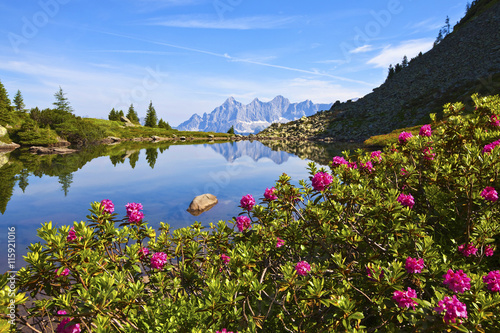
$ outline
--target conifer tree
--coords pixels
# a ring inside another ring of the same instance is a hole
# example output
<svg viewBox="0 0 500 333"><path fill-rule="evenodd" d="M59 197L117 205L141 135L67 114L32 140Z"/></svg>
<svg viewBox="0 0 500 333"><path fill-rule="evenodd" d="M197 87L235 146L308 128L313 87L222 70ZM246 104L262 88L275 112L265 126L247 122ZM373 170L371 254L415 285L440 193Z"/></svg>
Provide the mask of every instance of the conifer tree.
<svg viewBox="0 0 500 333"><path fill-rule="evenodd" d="M6 125L12 121L11 116L12 112L12 108L10 98L9 100L8 94L0 80L0 124Z"/></svg>
<svg viewBox="0 0 500 333"><path fill-rule="evenodd" d="M391 63L388 70L388 74L387 79L391 79L395 74L395 70L393 66L392 65Z"/></svg>
<svg viewBox="0 0 500 333"><path fill-rule="evenodd" d="M231 128L226 132L229 134L235 134L234 126L232 124Z"/></svg>
<svg viewBox="0 0 500 333"><path fill-rule="evenodd" d="M408 67L408 63L409 64L407 56L406 55L403 57L402 64L402 68L404 68Z"/></svg>
<svg viewBox="0 0 500 333"><path fill-rule="evenodd" d="M138 115L133 106L133 104L131 104L128 110L128 112L126 116L132 123L139 123L139 119Z"/></svg>
<svg viewBox="0 0 500 333"><path fill-rule="evenodd" d="M160 119L158 123L158 127L161 128L163 128L167 130L171 130L173 128L168 124L170 123L166 122L162 119Z"/></svg>
<svg viewBox="0 0 500 333"><path fill-rule="evenodd" d="M150 104L147 111L145 122L145 126L150 127L156 127L157 125L157 115L155 110L152 104L152 101L150 101Z"/></svg>
<svg viewBox="0 0 500 333"><path fill-rule="evenodd" d="M120 110L118 113L118 120L121 120L121 117L125 117L124 114L123 110Z"/></svg>
<svg viewBox="0 0 500 333"><path fill-rule="evenodd" d="M54 94L55 99L57 100L52 104L54 105L56 110L63 111L70 113L74 110L72 108L70 105L68 100L65 96L65 94L62 89L63 88L59 87L59 91Z"/></svg>
<svg viewBox="0 0 500 333"><path fill-rule="evenodd" d="M20 90L18 90L14 98L13 103L14 101L15 110L19 112L26 112L25 107L25 105Z"/></svg>

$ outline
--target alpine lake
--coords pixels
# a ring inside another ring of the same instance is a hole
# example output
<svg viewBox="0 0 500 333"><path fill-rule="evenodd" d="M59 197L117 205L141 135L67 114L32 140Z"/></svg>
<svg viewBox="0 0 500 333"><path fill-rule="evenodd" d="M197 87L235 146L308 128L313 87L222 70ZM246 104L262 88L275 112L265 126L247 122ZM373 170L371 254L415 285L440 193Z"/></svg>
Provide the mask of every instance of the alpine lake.
<svg viewBox="0 0 500 333"><path fill-rule="evenodd" d="M185 227L199 220L204 226L223 220L228 221L240 213L239 201L243 195L252 194L258 204L266 188L272 188L282 173L290 175L293 184L298 185L300 180L309 178L308 163L313 162L319 166L327 167L332 158L346 150L353 151L361 146L352 144L271 141L264 142L243 140L230 142L181 142L163 141L158 143L126 142L115 145L89 146L73 154L61 155L37 155L29 153L27 149L17 149L8 153L0 152L0 227L4 236L0 238L0 248L7 249L8 231L15 227L15 242L16 270L23 266L29 244L42 241L37 235L37 230L43 223L51 221L54 226L73 225L73 221L86 221L91 202L111 199L120 218L126 216L125 205L132 202L143 203L144 221L157 230L163 221L175 229ZM204 193L210 193L218 197L218 205L196 217L186 211L193 198ZM8 259L6 255L0 258L0 273L8 270Z"/></svg>

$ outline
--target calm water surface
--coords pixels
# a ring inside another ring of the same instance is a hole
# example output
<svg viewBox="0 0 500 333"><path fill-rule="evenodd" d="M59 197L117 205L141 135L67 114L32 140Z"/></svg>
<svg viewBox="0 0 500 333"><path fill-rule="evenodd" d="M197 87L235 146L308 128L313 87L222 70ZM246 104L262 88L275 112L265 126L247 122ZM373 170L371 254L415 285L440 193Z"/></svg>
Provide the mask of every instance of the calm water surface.
<svg viewBox="0 0 500 333"><path fill-rule="evenodd" d="M153 227L157 228L160 221L168 223L174 228L185 227L198 220L205 225L222 220L229 220L240 212L239 201L243 195L251 194L257 199L262 197L266 187L272 187L283 172L291 176L296 185L300 179L308 179L307 166L309 160L284 151L275 151L259 142L242 141L230 143L155 146L150 144L149 148L125 147L107 147L102 151L71 156L34 156L11 153L10 162L0 168L1 193L0 212L0 228L4 229L1 233L0 248L7 249L7 227L16 227L16 245L17 269L23 265L22 255L26 254L28 244L39 241L35 231L42 223L50 221L57 226L72 225L73 221L86 220L90 202L111 199L115 205L115 211L121 216L125 215L125 205L129 202L141 202L144 207L145 220ZM212 193L218 197L219 203L209 211L195 217L189 214L186 210L193 198L204 193ZM7 255L0 257L0 273L7 270ZM106 156L95 157L101 153Z"/></svg>

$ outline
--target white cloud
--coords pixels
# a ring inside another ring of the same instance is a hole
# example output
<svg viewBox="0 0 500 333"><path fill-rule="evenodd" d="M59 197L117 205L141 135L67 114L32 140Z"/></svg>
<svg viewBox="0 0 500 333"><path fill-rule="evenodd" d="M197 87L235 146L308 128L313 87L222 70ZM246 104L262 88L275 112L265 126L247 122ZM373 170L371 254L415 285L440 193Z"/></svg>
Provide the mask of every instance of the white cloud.
<svg viewBox="0 0 500 333"><path fill-rule="evenodd" d="M354 53L354 54L358 53L362 53L369 52L375 49L374 48L372 45L363 45L348 52L350 53Z"/></svg>
<svg viewBox="0 0 500 333"><path fill-rule="evenodd" d="M426 32L431 31L437 31L443 26L443 22L438 22L434 19L427 19L410 25L406 28L414 31L412 33Z"/></svg>
<svg viewBox="0 0 500 333"><path fill-rule="evenodd" d="M379 54L368 61L367 64L373 65L377 67L387 68L390 64L395 64L401 62L402 58L406 55L409 59L416 56L420 52L425 52L432 48L434 40L426 38L428 39L420 39L405 41L396 46L389 45L385 47Z"/></svg>
<svg viewBox="0 0 500 333"><path fill-rule="evenodd" d="M205 17L195 16L190 15L188 16L183 16L151 20L148 24L162 26L180 28L214 29L248 30L257 29L270 29L279 28L289 24L295 21L297 17L265 16L257 16L229 19L222 19L218 20Z"/></svg>

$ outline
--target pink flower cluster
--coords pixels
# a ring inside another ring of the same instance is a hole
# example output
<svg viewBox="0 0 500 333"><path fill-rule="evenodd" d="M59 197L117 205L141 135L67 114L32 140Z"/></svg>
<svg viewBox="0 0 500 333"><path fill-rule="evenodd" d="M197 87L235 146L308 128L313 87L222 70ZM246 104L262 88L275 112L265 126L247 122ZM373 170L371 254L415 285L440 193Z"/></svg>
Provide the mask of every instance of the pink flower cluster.
<svg viewBox="0 0 500 333"><path fill-rule="evenodd" d="M500 144L500 140L498 140L486 145L485 145L482 152L487 154L491 153L494 148Z"/></svg>
<svg viewBox="0 0 500 333"><path fill-rule="evenodd" d="M470 290L470 283L471 279L467 277L467 275L462 271L464 270L459 270L455 273L453 270L449 269L447 273L443 276L444 280L443 283L448 286L451 290L458 293L462 293L467 290Z"/></svg>
<svg viewBox="0 0 500 333"><path fill-rule="evenodd" d="M441 314L444 310L445 312L444 320L448 325L450 322L455 323L457 318L467 318L467 309L465 304L460 302L455 294L452 298L445 296L444 299L438 302L438 307L434 308L434 310ZM458 322L459 324L463 321L459 320Z"/></svg>
<svg viewBox="0 0 500 333"><path fill-rule="evenodd" d="M487 186L483 191L482 191L480 195L486 200L490 201L495 202L498 200L498 194L495 188Z"/></svg>
<svg viewBox="0 0 500 333"><path fill-rule="evenodd" d="M56 328L56 332L59 333L80 333L81 331L80 324L68 325L68 323L74 318L63 318ZM56 313L59 315L64 315L68 313L64 310L60 310Z"/></svg>
<svg viewBox="0 0 500 333"><path fill-rule="evenodd" d="M365 170L369 173L371 173L374 169L373 165L371 161L367 161L366 163L360 163L361 166L363 170Z"/></svg>
<svg viewBox="0 0 500 333"><path fill-rule="evenodd" d="M407 143L410 138L413 137L412 133L408 132L401 132L398 138L401 145Z"/></svg>
<svg viewBox="0 0 500 333"><path fill-rule="evenodd" d="M240 201L240 207L247 210L247 211L251 211L256 202L252 195L250 194L246 194L248 195L243 196L241 200Z"/></svg>
<svg viewBox="0 0 500 333"><path fill-rule="evenodd" d="M60 268L56 268L55 273L56 273L56 277L59 278L59 277L68 276L70 272L71 271L67 268L64 268L59 275L58 273L57 273L59 269Z"/></svg>
<svg viewBox="0 0 500 333"><path fill-rule="evenodd" d="M424 268L424 262L422 258L418 259L414 259L414 258L409 257L406 259L405 268L408 273L421 273L423 268Z"/></svg>
<svg viewBox="0 0 500 333"><path fill-rule="evenodd" d="M295 265L295 269L299 275L303 276L307 275L307 273L311 271L311 267L307 261L300 261Z"/></svg>
<svg viewBox="0 0 500 333"><path fill-rule="evenodd" d="M226 265L229 263L230 259L230 257L225 254L221 254L221 258L222 262Z"/></svg>
<svg viewBox="0 0 500 333"><path fill-rule="evenodd" d="M371 159L378 160L378 162L381 162L382 160L381 151L375 151L371 152L371 156L370 154Z"/></svg>
<svg viewBox="0 0 500 333"><path fill-rule="evenodd" d="M147 255L149 255L150 252L148 248L144 247L142 247L138 252L140 255L140 259L144 259Z"/></svg>
<svg viewBox="0 0 500 333"><path fill-rule="evenodd" d="M71 228L68 233L67 240L67 242L71 242L77 239L76 233L73 226L72 228L71 226Z"/></svg>
<svg viewBox="0 0 500 333"><path fill-rule="evenodd" d="M128 218L130 223L137 223L141 222L144 217L144 214L139 210L143 210L143 205L139 203L127 203L126 208Z"/></svg>
<svg viewBox="0 0 500 333"><path fill-rule="evenodd" d="M424 159L430 161L434 160L434 159L436 155L435 153L432 153L433 148L431 147L427 147L423 149L423 155Z"/></svg>
<svg viewBox="0 0 500 333"><path fill-rule="evenodd" d="M498 119L498 115L491 115L490 120L490 125L494 127L500 127L500 120Z"/></svg>
<svg viewBox="0 0 500 333"><path fill-rule="evenodd" d="M402 194L404 193L400 194L397 200L400 204L411 209L412 209L415 203L414 198L411 194Z"/></svg>
<svg viewBox="0 0 500 333"><path fill-rule="evenodd" d="M407 175L407 170L405 168L401 168L400 173L401 176L403 176Z"/></svg>
<svg viewBox="0 0 500 333"><path fill-rule="evenodd" d="M312 180L312 184L313 188L317 191L324 191L328 185L332 183L334 181L333 180L332 176L328 173L322 172L318 172L313 176Z"/></svg>
<svg viewBox="0 0 500 333"><path fill-rule="evenodd" d="M486 276L483 276L483 282L487 284L487 287L490 291L495 292L500 292L500 272L498 269L497 271L493 271L489 272Z"/></svg>
<svg viewBox="0 0 500 333"><path fill-rule="evenodd" d="M485 248L485 252L484 250L485 256L493 256L494 252L494 248L491 246L487 245Z"/></svg>
<svg viewBox="0 0 500 333"><path fill-rule="evenodd" d="M225 328L223 328L222 331L216 331L216 333L233 333L233 331L227 331L227 329Z"/></svg>
<svg viewBox="0 0 500 333"><path fill-rule="evenodd" d="M236 223L238 228L240 232L242 232L246 230L251 228L251 221L249 217L245 216L238 216L236 219Z"/></svg>
<svg viewBox="0 0 500 333"><path fill-rule="evenodd" d="M333 167L337 167L343 165L348 165L348 161L343 157L339 156L334 156L336 157L333 157L332 165Z"/></svg>
<svg viewBox="0 0 500 333"><path fill-rule="evenodd" d="M105 199L101 201L101 205L104 207L104 211L110 214L112 214L114 211L114 205L111 200L107 199Z"/></svg>
<svg viewBox="0 0 500 333"><path fill-rule="evenodd" d="M277 236L277 240L276 247L278 248L284 245L285 243L286 242L282 239L278 237Z"/></svg>
<svg viewBox="0 0 500 333"><path fill-rule="evenodd" d="M348 162L348 167L351 169L357 169L358 167L356 162L350 162L349 164Z"/></svg>
<svg viewBox="0 0 500 333"><path fill-rule="evenodd" d="M462 256L468 257L472 255L476 255L476 254L478 250L474 245L473 243L468 243L470 244L463 244L459 246L458 247L458 251L464 255Z"/></svg>
<svg viewBox="0 0 500 333"><path fill-rule="evenodd" d="M153 254L150 261L151 263L151 267L157 269L162 269L163 267L167 262L168 257L166 253L162 252L158 252L154 254Z"/></svg>
<svg viewBox="0 0 500 333"><path fill-rule="evenodd" d="M415 305L419 304L417 302L412 299L417 297L416 291L408 287L407 291L394 291L392 299L399 304L397 305L401 308L409 308L410 306L414 309L415 309Z"/></svg>
<svg viewBox="0 0 500 333"><path fill-rule="evenodd" d="M433 134L432 133L431 125L427 124L428 125L423 125L420 129L419 134L420 136L429 137Z"/></svg>
<svg viewBox="0 0 500 333"><path fill-rule="evenodd" d="M277 195L275 195L276 188L272 187L273 188L266 188L264 195L265 199L273 201L278 199Z"/></svg>

